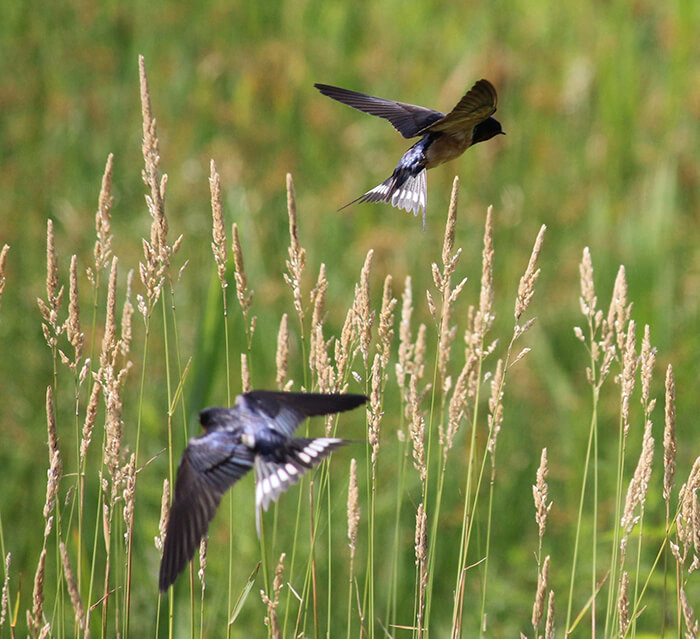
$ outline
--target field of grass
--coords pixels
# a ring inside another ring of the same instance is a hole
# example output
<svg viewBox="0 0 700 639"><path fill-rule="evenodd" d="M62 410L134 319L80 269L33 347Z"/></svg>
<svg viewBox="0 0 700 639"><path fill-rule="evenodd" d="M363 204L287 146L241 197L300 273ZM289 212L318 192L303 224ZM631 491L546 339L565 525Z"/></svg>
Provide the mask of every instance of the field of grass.
<svg viewBox="0 0 700 639"><path fill-rule="evenodd" d="M185 4L157 0L151 3L5 3L0 10L0 449L0 547L4 577L0 637L147 636L526 637L697 637L700 612L698 489L700 485L700 330L700 5L692 0L591 3L349 3L308 1ZM256 537L252 475L236 484L210 527L203 582L198 559L164 597L157 590L162 495L203 407L228 404L246 387L361 392L371 397L368 409L310 422L299 430L318 436L328 428L355 442L343 448L266 513L262 541ZM500 93L497 116L508 133L429 173L428 224L383 204L336 209L386 178L408 144L388 124L326 99L312 85L324 82L446 111L482 76ZM352 544L347 528L360 515Z"/></svg>

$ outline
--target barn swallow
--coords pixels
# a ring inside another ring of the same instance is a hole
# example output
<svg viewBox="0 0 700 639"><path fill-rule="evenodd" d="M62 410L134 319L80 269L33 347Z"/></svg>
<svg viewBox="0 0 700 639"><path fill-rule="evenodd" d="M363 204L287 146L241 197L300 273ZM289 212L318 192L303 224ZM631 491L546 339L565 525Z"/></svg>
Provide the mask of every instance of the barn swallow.
<svg viewBox="0 0 700 639"><path fill-rule="evenodd" d="M224 493L254 466L255 470L256 498L256 525L260 533L260 508L267 510L270 502L275 500L309 470L321 462L331 451L349 442L335 437L307 438L293 438L295 429L307 417L337 413L352 409L366 402L367 396L351 394L323 394L265 391L260 390L241 394L232 408L213 407L203 410L198 418L206 433L189 441L178 467L174 498L170 511L159 575L159 591L165 592L192 558L214 515Z"/></svg>
<svg viewBox="0 0 700 639"><path fill-rule="evenodd" d="M424 231L425 229L425 211L427 200L426 170L458 157L470 146L504 133L499 122L491 116L497 110L497 92L488 80L481 79L465 94L451 112L446 114L427 108L376 97L337 87L318 83L314 85L322 94L361 111L386 119L406 138L423 137L405 152L391 176L379 185L344 206L340 210L359 202L384 202L417 215L422 210Z"/></svg>

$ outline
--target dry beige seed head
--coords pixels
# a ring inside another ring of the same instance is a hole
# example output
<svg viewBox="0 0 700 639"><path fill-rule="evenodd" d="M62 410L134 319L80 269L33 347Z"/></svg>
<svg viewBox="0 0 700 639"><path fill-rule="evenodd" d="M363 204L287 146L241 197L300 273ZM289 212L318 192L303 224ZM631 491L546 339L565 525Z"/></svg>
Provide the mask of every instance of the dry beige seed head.
<svg viewBox="0 0 700 639"><path fill-rule="evenodd" d="M544 639L554 639L554 594L553 590L550 590L548 600L547 616L546 620L545 629Z"/></svg>
<svg viewBox="0 0 700 639"><path fill-rule="evenodd" d="M114 357L117 344L116 335L116 294L118 258L115 256L112 261L109 281L105 321L105 329L102 342L102 349L100 357L100 366L105 368L113 364Z"/></svg>
<svg viewBox="0 0 700 639"><path fill-rule="evenodd" d="M442 260L444 264L448 263L451 259L454 246L456 228L459 182L459 178L455 175L452 188L450 202L444 236L442 254Z"/></svg>
<svg viewBox="0 0 700 639"><path fill-rule="evenodd" d="M372 449L371 461L372 459L373 474L376 470L376 463L379 446L379 441L380 425L383 414L381 407L381 393L382 377L380 355L376 354L373 362L370 382L371 388L369 405L367 409L368 431L368 441Z"/></svg>
<svg viewBox="0 0 700 639"><path fill-rule="evenodd" d="M46 395L46 405L47 425L49 456L49 461L52 460L54 453L58 453L59 446L56 421L55 414L53 394L53 386L47 386Z"/></svg>
<svg viewBox="0 0 700 639"><path fill-rule="evenodd" d="M84 468L86 455L91 442L97 415L99 395L101 388L99 382L94 381L90 397L86 411L85 419L82 431L82 436L80 446L80 467Z"/></svg>
<svg viewBox="0 0 700 639"><path fill-rule="evenodd" d="M535 599L533 605L531 621L536 637L538 628L544 613L544 605L548 581L550 561L550 556L548 555L544 561L541 570L538 574L538 581Z"/></svg>
<svg viewBox="0 0 700 639"><path fill-rule="evenodd" d="M438 270L437 264L433 264L434 281L440 291L442 299L441 311L439 317L439 331L438 358L437 367L444 397L448 391L452 381L448 377L447 369L451 354L451 346L456 334L456 326L450 326L452 315L452 304L458 295L457 290L461 291L467 279L461 282L457 289L453 290L451 286L451 277L455 269L461 251L458 250L450 262L444 264L442 274ZM437 321L437 309L433 308L430 312ZM434 306L431 294L427 291L430 304Z"/></svg>
<svg viewBox="0 0 700 639"><path fill-rule="evenodd" d="M72 361L62 352L60 352L62 362L75 372L81 360L84 341L84 335L81 331L78 291L77 264L77 258L74 254L71 259L69 289L69 305L68 316L64 323L63 329L66 333L68 340L74 351Z"/></svg>
<svg viewBox="0 0 700 639"><path fill-rule="evenodd" d="M595 294L593 272L593 266L589 248L585 247L583 251L582 261L579 266L581 293L580 302L582 313L592 322L597 309L597 298Z"/></svg>
<svg viewBox="0 0 700 639"><path fill-rule="evenodd" d="M37 298L37 302L44 321L42 328L47 344L52 350L56 348L58 341L57 339L63 329L58 320L58 316L63 294L63 287L59 287L58 270L52 219L47 221L47 249L46 253L47 271L46 281L47 301Z"/></svg>
<svg viewBox="0 0 700 639"><path fill-rule="evenodd" d="M50 532L51 528L49 520L55 504L58 493L60 481L62 473L62 465L59 450L56 449L51 452L50 466L47 472L47 486L45 504L43 512L44 519L46 523L45 532L45 538Z"/></svg>
<svg viewBox="0 0 700 639"><path fill-rule="evenodd" d="M650 399L650 389L654 367L656 359L656 349L652 347L650 340L650 330L649 325L645 325L643 338L642 342L640 363L641 371L642 399L642 404L645 409L645 413L649 416L655 405L655 400Z"/></svg>
<svg viewBox="0 0 700 639"><path fill-rule="evenodd" d="M540 270L537 266L538 260L542 245L546 226L542 225L535 241L526 271L520 280L515 305L515 310L514 314L516 322L518 322L523 313L526 311L534 295L536 282L540 274Z"/></svg>
<svg viewBox="0 0 700 639"><path fill-rule="evenodd" d="M132 321L134 310L131 300L132 292L132 287L134 271L132 270L128 271L125 298L122 310L121 328L120 339L118 344L120 353L125 357L128 355L132 338Z"/></svg>
<svg viewBox="0 0 700 639"><path fill-rule="evenodd" d="M309 367L312 372L316 370L319 366L317 362L317 358L322 358L327 359L322 328L324 318L326 295L328 284L326 277L325 263L321 265L316 285L311 292L310 298L312 309L312 318L310 334L309 363Z"/></svg>
<svg viewBox="0 0 700 639"><path fill-rule="evenodd" d="M7 553L5 560L5 575L2 592L0 607L0 628L4 625L9 605L9 574L11 558L11 553Z"/></svg>
<svg viewBox="0 0 700 639"><path fill-rule="evenodd" d="M352 563L355 554L358 529L360 517L359 494L357 480L357 466L356 459L352 457L350 465L350 475L348 491L347 510L348 539L350 551L350 559Z"/></svg>
<svg viewBox="0 0 700 639"><path fill-rule="evenodd" d="M86 626L85 614L82 602L76 583L73 571L70 562L65 544L61 540L60 545L60 553L64 571L64 575L74 611L76 621L87 637L89 635L89 631Z"/></svg>
<svg viewBox="0 0 700 639"><path fill-rule="evenodd" d="M246 330L249 334L249 342L252 337L252 330L249 331L248 325L249 321L248 319L250 310L252 306L253 292L248 290L248 284L243 257L242 247L239 236L237 223L234 223L232 229L232 248L234 257L236 290L238 301L243 313Z"/></svg>
<svg viewBox="0 0 700 639"><path fill-rule="evenodd" d="M149 314L160 297L166 273L170 263L171 254L176 253L181 241L181 237L177 239L172 248L167 243L168 225L165 213L165 193L167 181L167 174L161 177L159 167L159 144L156 128L156 122L152 112L150 94L143 56L139 56L139 64L143 129L143 139L142 150L144 161L143 180L150 193L146 195L146 201L152 221L149 241L143 239L144 261L140 265L140 275L147 292L148 305L145 310Z"/></svg>
<svg viewBox="0 0 700 639"><path fill-rule="evenodd" d="M319 270L319 273L315 287L311 292L310 298L312 309L313 309L311 326L313 331L317 325L322 324L324 320L326 297L328 287L328 283L326 275L326 268L324 263L322 263Z"/></svg>
<svg viewBox="0 0 700 639"><path fill-rule="evenodd" d="M310 354L310 360L311 370L316 372L318 389L321 392L331 392L336 390L336 381L334 367L333 369L328 351L333 340L325 341L323 337L322 324L316 326L315 336L312 332L312 339L314 352ZM326 418L326 435L330 434L331 426L334 419L329 414Z"/></svg>
<svg viewBox="0 0 700 639"><path fill-rule="evenodd" d="M377 348L380 355L383 372L385 371L389 360L394 333L393 325L394 321L394 316L393 312L397 301L392 295L392 279L391 275L387 275L384 282L381 311L380 311L378 327L378 343Z"/></svg>
<svg viewBox="0 0 700 639"><path fill-rule="evenodd" d="M293 182L291 174L287 174L287 204L289 223L290 241L290 245L288 249L288 259L286 264L288 272L284 274L284 278L293 293L294 302L301 328L303 324L304 311L302 299L301 284L306 262L306 256L305 251L299 243L296 204L294 188Z"/></svg>
<svg viewBox="0 0 700 639"><path fill-rule="evenodd" d="M46 283L47 299L50 305L56 300L59 292L58 270L53 223L53 222L50 218L47 222L47 241L46 262L47 268Z"/></svg>
<svg viewBox="0 0 700 639"><path fill-rule="evenodd" d="M154 539L156 549L162 552L163 546L167 532L167 526L170 508L170 491L169 480L166 478L163 483L163 487L161 503L161 509L159 523L159 534Z"/></svg>
<svg viewBox="0 0 700 639"><path fill-rule="evenodd" d="M418 507L416 515L415 535L414 540L415 562L417 566L427 558L427 519L423 503L421 502Z"/></svg>
<svg viewBox="0 0 700 639"><path fill-rule="evenodd" d="M541 455L541 460L536 475L536 483L533 487L533 495L536 513L535 516L539 531L539 538L542 539L545 531L547 518L549 512L552 506L552 502L548 502L548 486L546 480L548 473L547 449L543 448Z"/></svg>
<svg viewBox="0 0 700 639"><path fill-rule="evenodd" d="M622 517L621 525L623 533L620 543L622 561L624 559L628 538L639 519L639 515L635 515L637 507L644 508L652 468L654 447L654 439L651 434L652 421L647 421L643 438L642 449L633 477L629 485Z"/></svg>
<svg viewBox="0 0 700 639"><path fill-rule="evenodd" d="M265 618L265 623L268 627L272 639L281 639L282 635L277 616L276 609L279 603L279 598L283 583L282 580L284 568L283 564L285 557L285 553L282 553L276 568L273 586L272 598L268 597L265 592L261 589L261 597L263 602L267 608L267 615Z"/></svg>
<svg viewBox="0 0 700 639"><path fill-rule="evenodd" d="M157 200L153 204L159 204L158 209L162 208L159 173L158 168L160 160L159 149L159 143L156 131L156 122L152 112L150 93L146 71L144 57L139 55L139 69L142 115L143 137L142 151L145 163L144 180L147 186L152 186L152 197Z"/></svg>
<svg viewBox="0 0 700 639"><path fill-rule="evenodd" d="M372 327L374 316L371 310L370 295L369 287L370 283L371 265L374 251L370 250L367 254L361 271L359 283L355 285L355 297L353 302L354 316L357 324L356 328L360 339L360 351L362 355L365 367L368 368L369 358L369 350L372 334Z"/></svg>
<svg viewBox="0 0 700 639"><path fill-rule="evenodd" d="M222 201L220 177L217 171L215 162L212 158L210 162L210 176L209 180L210 186L212 214L212 232L213 240L211 246L217 268L218 275L222 289L226 288L228 284L226 280L227 252L225 226Z"/></svg>
<svg viewBox="0 0 700 639"><path fill-rule="evenodd" d="M666 374L665 387L665 422L663 442L664 448L664 467L663 496L668 506L669 504L671 495L673 490L676 465L676 459L677 447L675 427L676 422L675 401L675 384L672 366L669 364Z"/></svg>
<svg viewBox="0 0 700 639"><path fill-rule="evenodd" d="M118 491L118 480L120 476L120 466L122 450L122 439L123 431L122 408L121 387L118 379L114 375L113 367L104 370L106 380L101 380L103 395L105 399L106 409L105 429L106 431L104 461L112 479L113 485L113 491ZM117 496L115 492L114 496L115 500Z"/></svg>
<svg viewBox="0 0 700 639"><path fill-rule="evenodd" d="M200 581L202 587L202 591L206 590L205 576L207 565L207 537L206 535L201 538L199 549L199 563L200 567L198 571L198 577Z"/></svg>
<svg viewBox="0 0 700 639"><path fill-rule="evenodd" d="M415 536L414 540L415 560L418 570L418 589L419 595L418 608L416 616L416 625L418 632L418 637L422 636L422 628L426 589L428 580L427 557L427 518L422 501L418 507L416 515Z"/></svg>
<svg viewBox="0 0 700 639"><path fill-rule="evenodd" d="M45 568L45 563L47 552L45 546L42 550L35 575L33 587L32 606L31 614L27 611L27 620L29 629L32 634L39 630L43 623L44 590Z"/></svg>
<svg viewBox="0 0 700 639"><path fill-rule="evenodd" d="M698 493L700 489L700 457L697 457L694 463L687 481L681 487L678 500L679 504L676 519L676 531L678 542L683 551L674 553L679 563L684 563L691 549L694 549L694 558L688 572L692 572L700 566L700 504L698 500Z"/></svg>
<svg viewBox="0 0 700 639"><path fill-rule="evenodd" d="M494 298L493 279L494 252L493 234L494 230L493 223L493 207L489 205L486 218L484 236L484 246L482 256L482 269L479 307L475 317L475 330L479 341L482 341L492 326L494 319L492 312Z"/></svg>
<svg viewBox="0 0 700 639"><path fill-rule="evenodd" d="M4 289L6 282L6 261L10 246L8 244L4 244L2 249L0 252L0 302L1 300Z"/></svg>
<svg viewBox="0 0 700 639"><path fill-rule="evenodd" d="M636 351L636 325L634 321L630 320L626 334L626 339L622 351L622 362L623 366L621 380L621 415L623 423L623 427L624 437L628 434L630 425L629 421L630 403L636 380L636 373L638 362Z"/></svg>
<svg viewBox="0 0 700 639"><path fill-rule="evenodd" d="M699 623L695 616L694 611L688 600L684 587L681 584L680 589L680 596L681 604L686 630L686 639L698 639L699 635Z"/></svg>
<svg viewBox="0 0 700 639"><path fill-rule="evenodd" d="M276 377L276 382L279 389L283 389L287 380L288 368L289 344L288 317L286 313L282 317L278 333L276 359L276 366L277 370Z"/></svg>
<svg viewBox="0 0 700 639"><path fill-rule="evenodd" d="M630 318L631 306L627 303L628 292L626 278L626 272L624 266L620 266L617 274L607 319L607 325L616 335L618 349L622 351L625 337L624 328Z"/></svg>
<svg viewBox="0 0 700 639"><path fill-rule="evenodd" d="M241 384L243 393L250 392L252 389L251 377L250 372L248 365L248 361L246 353L241 353Z"/></svg>
<svg viewBox="0 0 700 639"><path fill-rule="evenodd" d="M426 345L427 331L425 324L420 324L413 349L413 363L411 369L411 373L416 376L417 379L422 379L424 375L424 366L426 353L427 349Z"/></svg>
<svg viewBox="0 0 700 639"><path fill-rule="evenodd" d="M354 311L351 306L347 311L340 337L340 340L336 340L335 345L335 353L336 375L337 383L342 384L346 382L348 371L350 365L353 352L353 341L355 338L354 327L355 323L354 316Z"/></svg>
<svg viewBox="0 0 700 639"><path fill-rule="evenodd" d="M125 541L128 544L133 532L135 497L136 469L135 458L135 454L132 453L129 461L123 470L123 475L125 479L123 494L124 507L123 508L123 517L125 525L125 531L124 535Z"/></svg>
<svg viewBox="0 0 700 639"><path fill-rule="evenodd" d="M620 637L624 637L627 631L630 621L630 605L628 592L629 586L629 577L627 571L624 571L621 578L619 595L617 604L618 606L618 610Z"/></svg>
<svg viewBox="0 0 700 639"><path fill-rule="evenodd" d="M489 414L488 418L489 428L489 439L487 447L492 456L495 454L497 440L503 420L503 413L504 377L504 369L503 360L499 358L495 373L491 382L491 395L489 401Z"/></svg>
<svg viewBox="0 0 700 639"><path fill-rule="evenodd" d="M607 377L610 371L612 363L616 360L617 354L617 349L615 345L615 334L602 319L602 312L598 311L595 316L594 323L602 322L602 338L598 341L594 341L592 345L592 354L595 361L600 363L597 383L597 387L600 388L603 382ZM622 332L626 340L630 339L629 334ZM624 358L624 352L629 352L629 348L623 347L623 360ZM630 323L634 326L633 322ZM593 330L596 330L594 326Z"/></svg>
<svg viewBox="0 0 700 639"><path fill-rule="evenodd" d="M95 273L99 273L108 263L112 255L111 246L112 241L111 222L111 209L113 202L112 190L113 168L113 154L109 154L106 164L102 180L101 187L98 199L98 208L95 217L96 241L93 249ZM94 284L94 278L92 280Z"/></svg>
<svg viewBox="0 0 700 639"><path fill-rule="evenodd" d="M467 406L467 396L470 370L469 363L465 361L465 364L457 379L448 407L448 423L446 431L443 432L442 422L439 426L440 443L443 447L443 461L446 462L448 453L452 446L454 438L468 409Z"/></svg>
<svg viewBox="0 0 700 639"><path fill-rule="evenodd" d="M425 421L420 409L420 404L421 398L417 389L417 376L413 373L409 380L409 391L407 401L406 410L409 421L409 430L413 446L413 463L420 476L422 484L425 482L427 470L425 460L425 450L424 446L425 432Z"/></svg>

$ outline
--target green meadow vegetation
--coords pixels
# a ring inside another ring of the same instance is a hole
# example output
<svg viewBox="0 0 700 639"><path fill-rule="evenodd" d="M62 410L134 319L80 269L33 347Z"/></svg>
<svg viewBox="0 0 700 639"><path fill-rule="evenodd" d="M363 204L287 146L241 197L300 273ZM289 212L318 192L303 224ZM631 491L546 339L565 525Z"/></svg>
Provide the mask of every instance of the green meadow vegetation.
<svg viewBox="0 0 700 639"><path fill-rule="evenodd" d="M698 637L700 537L700 329L700 5L693 0L592 2L350 3L291 0L277 3L155 2L4 3L0 11L0 539L2 589L0 637L621 637ZM247 388L365 393L368 407L302 425L301 435L334 434L352 441L280 498L263 517L262 536L256 537L252 472L225 496L198 556L164 596L156 587L164 525L178 461L189 437L199 434L198 411L210 405L230 405ZM418 219L383 204L337 209L387 177L408 145L388 124L326 99L312 85L324 82L446 111L482 76L500 93L497 115L507 133L430 172L426 232Z"/></svg>

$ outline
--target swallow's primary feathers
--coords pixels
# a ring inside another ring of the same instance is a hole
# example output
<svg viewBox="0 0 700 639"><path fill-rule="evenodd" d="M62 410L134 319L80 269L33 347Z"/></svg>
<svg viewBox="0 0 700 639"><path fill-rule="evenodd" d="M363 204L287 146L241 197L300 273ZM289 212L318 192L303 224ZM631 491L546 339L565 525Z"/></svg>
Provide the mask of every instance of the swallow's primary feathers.
<svg viewBox="0 0 700 639"><path fill-rule="evenodd" d="M161 591L166 591L193 556L214 515L224 493L254 466L256 476L256 511L259 523L260 508L267 510L269 504L336 448L347 442L341 439L330 437L312 438L293 438L293 432L306 417L347 411L364 403L367 399L364 395L342 394L321 394L263 391L252 391L238 396L233 408L210 408L200 412L200 421L206 432L197 438L192 438L184 452L178 469L174 498L170 512L160 569L159 586Z"/></svg>
<svg viewBox="0 0 700 639"><path fill-rule="evenodd" d="M386 119L406 138L423 137L405 153L391 176L383 182L347 205L359 202L386 202L395 207L418 214L422 210L424 229L427 197L426 170L458 157L470 146L504 133L499 122L492 117L497 108L497 96L495 88L488 80L481 79L466 93L450 113L446 114L426 108L371 96L361 93L324 84L314 85L324 95L364 112Z"/></svg>

